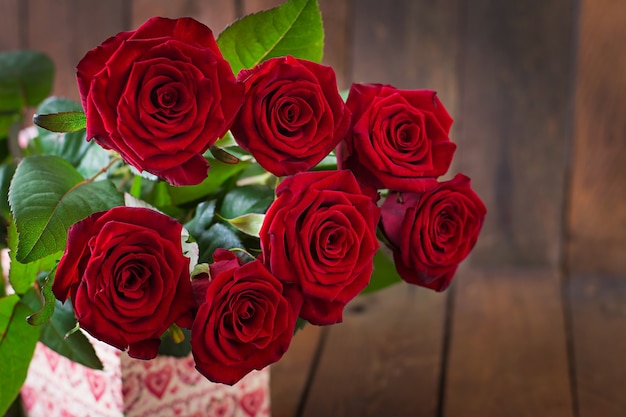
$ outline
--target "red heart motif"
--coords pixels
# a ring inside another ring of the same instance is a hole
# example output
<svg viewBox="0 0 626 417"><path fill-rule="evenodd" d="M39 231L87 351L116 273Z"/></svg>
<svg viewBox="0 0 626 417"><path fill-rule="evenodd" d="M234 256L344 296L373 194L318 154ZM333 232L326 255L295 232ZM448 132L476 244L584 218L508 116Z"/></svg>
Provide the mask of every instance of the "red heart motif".
<svg viewBox="0 0 626 417"><path fill-rule="evenodd" d="M260 409L263 404L264 399L266 394L262 387L255 390L245 393L241 398L240 403L244 411L251 417L256 415Z"/></svg>
<svg viewBox="0 0 626 417"><path fill-rule="evenodd" d="M155 396L160 399L162 398L172 377L173 371L171 365L167 365L162 368L158 370L151 372L147 373L145 379L145 385L151 393Z"/></svg>
<svg viewBox="0 0 626 417"><path fill-rule="evenodd" d="M176 367L177 374L182 383L188 385L195 385L201 381L203 377L195 368L195 362L193 357L189 356L189 357L179 360Z"/></svg>
<svg viewBox="0 0 626 417"><path fill-rule="evenodd" d="M90 389L97 403L104 393L106 389L107 383L106 377L102 374L96 371L93 371L89 369L85 369L86 378Z"/></svg>
<svg viewBox="0 0 626 417"><path fill-rule="evenodd" d="M66 375L66 379L70 382L71 386L75 388L83 382L83 379L79 367L76 362L71 361L67 361L65 368Z"/></svg>
<svg viewBox="0 0 626 417"><path fill-rule="evenodd" d="M37 402L38 392L33 388L28 386L24 386L21 390L20 394L24 405L27 411L30 411Z"/></svg>
<svg viewBox="0 0 626 417"><path fill-rule="evenodd" d="M130 410L140 397L141 391L141 379L139 375L135 373L131 373L123 377L122 384L122 393L124 405L124 410L126 411Z"/></svg>
<svg viewBox="0 0 626 417"><path fill-rule="evenodd" d="M227 395L222 398L213 397L207 407L206 417L232 417L235 415L236 407L235 399L231 395Z"/></svg>
<svg viewBox="0 0 626 417"><path fill-rule="evenodd" d="M59 362L60 355L50 349L46 347L42 347L43 352L50 367L53 373L54 372L55 372Z"/></svg>

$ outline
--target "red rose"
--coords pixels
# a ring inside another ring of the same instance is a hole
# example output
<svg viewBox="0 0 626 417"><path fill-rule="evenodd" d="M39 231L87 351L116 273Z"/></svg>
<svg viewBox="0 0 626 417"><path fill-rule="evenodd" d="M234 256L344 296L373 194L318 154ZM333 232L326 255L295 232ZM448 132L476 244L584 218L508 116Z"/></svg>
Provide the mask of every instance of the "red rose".
<svg viewBox="0 0 626 417"><path fill-rule="evenodd" d="M191 18L170 19L153 17L134 31L124 32L108 39L100 46L87 53L77 66L77 81L87 119L87 137L95 139L103 148L116 150L127 163L158 176L175 185L197 184L207 177L208 164L202 154L221 136L228 130L243 100L243 87L237 83L229 65L223 58L210 29Z"/></svg>
<svg viewBox="0 0 626 417"><path fill-rule="evenodd" d="M70 227L65 251L59 263L52 289L58 300L65 301L70 294L80 327L99 339L122 350L128 347L130 356L142 359L151 359L157 355L161 335L174 323L184 327L190 327L194 308L189 271L189 259L183 255L181 237L182 225L172 218L150 209L127 207L115 207L108 211L96 213Z"/></svg>
<svg viewBox="0 0 626 417"><path fill-rule="evenodd" d="M400 90L388 85L370 84L352 84L346 104L352 112L351 129L343 142L337 147L338 167L350 169L354 172L360 182L370 188L420 192L436 184L435 178L446 173L451 163L456 145L450 141L448 136L452 120L433 90Z"/></svg>
<svg viewBox="0 0 626 417"><path fill-rule="evenodd" d="M284 282L296 284L304 296L304 302L300 317L314 324L323 325L341 322L344 305L357 295L368 285L373 267L373 257L379 246L375 233L381 210L363 193L353 174L346 171L321 171L300 173L285 179L277 188L277 198L268 209L260 233L261 246L264 262L275 276Z"/></svg>
<svg viewBox="0 0 626 417"><path fill-rule="evenodd" d="M483 203L471 188L470 178L458 173L452 180L440 183L435 187L422 193L406 193L390 194L382 206L382 225L386 236L393 246L395 264L398 272L405 281L439 291L445 290L449 285L460 262L464 260L475 245L486 214L486 209Z"/></svg>
<svg viewBox="0 0 626 417"><path fill-rule="evenodd" d="M350 114L338 92L334 70L330 67L289 56L267 60L251 70L242 70L237 78L245 84L245 101L231 130L235 139L240 146L251 153L263 168L277 176L289 175L308 170L313 167L331 152L345 134L349 125Z"/></svg>
<svg viewBox="0 0 626 417"><path fill-rule="evenodd" d="M292 339L302 300L298 292L284 285L269 272L261 262L257 260L241 265L237 257L232 252L219 248L214 255L214 263L210 265L210 278L194 279L192 283L195 293L205 293L200 304L192 327L191 336L192 351L198 371L212 381L232 385L238 381L254 369L261 369L279 360L287 350Z"/></svg>

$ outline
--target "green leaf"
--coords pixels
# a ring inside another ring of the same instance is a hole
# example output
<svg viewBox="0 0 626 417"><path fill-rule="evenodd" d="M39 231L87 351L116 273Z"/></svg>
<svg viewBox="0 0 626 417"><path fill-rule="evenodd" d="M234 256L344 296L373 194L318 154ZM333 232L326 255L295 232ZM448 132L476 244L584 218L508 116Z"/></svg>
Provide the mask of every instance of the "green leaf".
<svg viewBox="0 0 626 417"><path fill-rule="evenodd" d="M56 155L61 157L69 162L75 167L86 162L96 163L98 164L96 172L108 163L108 153L94 142L87 142L84 128L64 134L48 130L38 126L37 125L38 137L34 138L29 145L29 149L32 154L39 154ZM37 107L37 112L41 114L64 113L82 113L82 108L80 103L66 98L56 97L49 97ZM107 156L104 162L99 159L95 161L86 157L87 152L93 148L97 148Z"/></svg>
<svg viewBox="0 0 626 417"><path fill-rule="evenodd" d="M197 209L194 218L184 226L195 239L199 248L199 252L198 263L206 262L211 264L213 252L218 248L242 248L243 244L234 230L221 223L213 223L214 218L215 201L200 204Z"/></svg>
<svg viewBox="0 0 626 417"><path fill-rule="evenodd" d="M37 312L27 317L27 322L32 325L39 326L43 325L49 322L55 310L56 299L52 291L52 282L51 275L55 272L53 271L45 275L44 279L40 281L40 292L43 298L43 304L39 310L35 309Z"/></svg>
<svg viewBox="0 0 626 417"><path fill-rule="evenodd" d="M32 313L32 309L20 302L15 305L12 318L8 326L5 337L0 345L0 373L2 380L2 389L0 389L0 415L3 415L17 396L26 378L28 369L39 337L40 328L29 325L26 321L26 317Z"/></svg>
<svg viewBox="0 0 626 417"><path fill-rule="evenodd" d="M201 183L197 185L176 187L168 184L167 189L173 205L180 205L201 199L217 191L224 183L224 182L244 169L252 163L244 161L235 164L227 164L214 159L209 159L209 163L211 167L208 173L208 177Z"/></svg>
<svg viewBox="0 0 626 417"><path fill-rule="evenodd" d="M74 132L86 128L86 115L81 111L72 111L70 112L63 112L47 114L35 114L33 118L34 124L49 131L62 133L69 132Z"/></svg>
<svg viewBox="0 0 626 417"><path fill-rule="evenodd" d="M267 59L288 55L320 63L323 55L324 33L321 16L317 0L290 0L280 6L254 14L245 16L228 27L219 35L217 42L224 57L230 64L234 74L238 74L242 68L251 68Z"/></svg>
<svg viewBox="0 0 626 417"><path fill-rule="evenodd" d="M190 343L191 335L191 331L187 329L180 329L186 338L182 342L178 343L175 342L169 332L169 331L164 334L161 339L161 343L159 347L159 355L171 356L180 358L187 357L191 352L191 347Z"/></svg>
<svg viewBox="0 0 626 417"><path fill-rule="evenodd" d="M95 212L107 210L115 206L123 206L123 197L109 181L88 182L67 162L59 157L46 155L26 157L18 166L9 191L9 202L15 217L19 239L15 258L22 263L27 263L64 249L69 227Z"/></svg>
<svg viewBox="0 0 626 417"><path fill-rule="evenodd" d="M67 140L71 140L75 144L80 143L81 148L74 153L75 157L71 156L70 151L60 150L59 155L75 166L78 172L86 178L89 178L94 176L110 163L110 152L93 142L86 142L84 139L85 135L84 131L64 134ZM72 138L76 135L81 135L81 141L77 142ZM85 146L86 150L85 152L81 154L82 146Z"/></svg>
<svg viewBox="0 0 626 417"><path fill-rule="evenodd" d="M7 163L0 166L0 210L2 215L8 216L10 209L8 203L8 196L9 186L16 169L16 165L13 163Z"/></svg>
<svg viewBox="0 0 626 417"><path fill-rule="evenodd" d="M54 253L43 258L29 263L21 263L15 257L17 242L17 231L14 220L11 218L9 223L8 232L8 243L10 260L9 279L14 290L19 294L24 294L31 289L39 273L43 271L51 271L56 265L62 255L61 251Z"/></svg>
<svg viewBox="0 0 626 417"><path fill-rule="evenodd" d="M376 291L397 283L401 281L401 279L396 270L394 261L386 251L382 243L379 249L374 256L374 268L369 285L360 294L364 294Z"/></svg>
<svg viewBox="0 0 626 417"><path fill-rule="evenodd" d="M21 112L25 107L37 105L51 93L53 84L54 72L54 66L52 60L46 55L40 52L23 50L0 53L0 113L11 112Z"/></svg>
<svg viewBox="0 0 626 417"><path fill-rule="evenodd" d="M224 197L220 205L219 214L224 218L228 218L232 219L250 213L257 213L261 214L265 213L274 199L274 190L269 187L257 184L237 187L227 193Z"/></svg>
<svg viewBox="0 0 626 417"><path fill-rule="evenodd" d="M299 331L303 329L308 323L309 322L305 320L300 317L297 318L299 319L297 319L294 331L294 335Z"/></svg>
<svg viewBox="0 0 626 417"><path fill-rule="evenodd" d="M265 214L249 213L230 219L222 219L227 222L242 232L255 237L259 237L259 233L264 221Z"/></svg>
<svg viewBox="0 0 626 417"><path fill-rule="evenodd" d="M55 300L54 313L48 322L35 328L41 329L39 340L48 347L59 354L73 361L93 369L103 369L102 363L95 352L93 346L81 331L70 332L76 327L76 318L70 302L65 303ZM41 309L41 301L34 291L27 293L22 300L31 308L36 311Z"/></svg>
<svg viewBox="0 0 626 417"><path fill-rule="evenodd" d="M236 146L238 146L231 132L227 130L227 132L223 137L216 141L217 142L213 145L219 148L226 148Z"/></svg>
<svg viewBox="0 0 626 417"><path fill-rule="evenodd" d="M13 315L15 305L20 301L19 295L13 294L8 296L0 298L0 345L6 334L6 331Z"/></svg>

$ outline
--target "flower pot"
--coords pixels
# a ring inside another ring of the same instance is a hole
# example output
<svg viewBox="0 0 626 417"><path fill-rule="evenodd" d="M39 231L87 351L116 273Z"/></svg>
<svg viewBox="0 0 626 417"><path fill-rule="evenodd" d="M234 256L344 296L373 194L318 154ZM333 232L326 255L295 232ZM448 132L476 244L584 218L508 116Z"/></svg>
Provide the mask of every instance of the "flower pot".
<svg viewBox="0 0 626 417"><path fill-rule="evenodd" d="M38 344L29 370L27 379L21 391L25 415L29 417L141 417L177 416L263 417L269 416L269 368L251 373L234 386L212 383L195 371L193 357L179 358L160 356L150 362L130 358L127 354L98 341L91 339L105 369L100 371L87 368L58 354L42 344Z"/></svg>

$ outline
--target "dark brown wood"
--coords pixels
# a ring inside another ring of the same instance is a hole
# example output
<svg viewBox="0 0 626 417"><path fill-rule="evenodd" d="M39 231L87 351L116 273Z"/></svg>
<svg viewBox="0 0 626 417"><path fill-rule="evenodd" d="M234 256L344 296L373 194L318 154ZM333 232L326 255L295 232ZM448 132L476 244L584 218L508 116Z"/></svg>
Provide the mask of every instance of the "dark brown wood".
<svg viewBox="0 0 626 417"><path fill-rule="evenodd" d="M74 1L70 0L56 0L52 1L29 1L27 14L28 18L28 46L46 52L53 58L56 68L55 84L53 93L75 99L79 99L75 78L75 68L81 58L91 49L96 47L106 39L126 29L127 20L125 4L125 0L113 0L104 2L97 0Z"/></svg>
<svg viewBox="0 0 626 417"><path fill-rule="evenodd" d="M235 10L235 0L230 0L226 1L220 0L187 1L155 0L132 0L132 8L131 25L134 29L150 17L157 16L174 18L187 16L192 17L208 26L213 32L216 37L226 26L234 21L236 17Z"/></svg>
<svg viewBox="0 0 626 417"><path fill-rule="evenodd" d="M456 279L450 351L446 372L444 416L451 417L461 416L468 417L532 416L573 417L573 409L570 386L563 312L560 296L560 284L556 274L549 272L505 272L479 273L469 271Z"/></svg>
<svg viewBox="0 0 626 417"><path fill-rule="evenodd" d="M591 276L577 275L571 278L569 294L572 311L573 336L575 357L576 383L580 417L621 417L626 415L626 397L623 389L626 385L626 365L624 361L626 350L626 281L625 277L593 275Z"/></svg>
<svg viewBox="0 0 626 417"><path fill-rule="evenodd" d="M459 0L427 1L411 1L395 0L383 2L374 0L360 1L353 6L353 57L352 70L354 82L389 83L399 88L416 89L432 89L437 90L441 99L453 116L456 116L457 84L457 66L460 23L460 4Z"/></svg>
<svg viewBox="0 0 626 417"><path fill-rule="evenodd" d="M488 212L482 235L475 249L472 260L476 266L538 266L558 267L562 250L564 195L571 114L567 111L570 102L575 0L532 0L520 2L493 0L478 0L467 4L458 73L460 78L461 98L460 110L456 116L459 130L456 168L473 178L473 185L486 204Z"/></svg>
<svg viewBox="0 0 626 417"><path fill-rule="evenodd" d="M332 66L336 73L338 88L342 90L349 88L351 82L350 49L352 40L350 36L351 18L351 2L347 0L320 0L319 5L323 21L325 35L324 44L324 55L322 63L326 65Z"/></svg>
<svg viewBox="0 0 626 417"><path fill-rule="evenodd" d="M582 0L581 5L575 111L573 162L569 230L569 262L571 271L583 274L605 273L626 276L626 51L623 41L626 37L626 3L619 0Z"/></svg>
<svg viewBox="0 0 626 417"><path fill-rule="evenodd" d="M19 13L19 0L4 0L0 2L0 51L5 51L17 49L23 46L20 41L20 25L21 23Z"/></svg>
<svg viewBox="0 0 626 417"><path fill-rule="evenodd" d="M271 376L270 380L271 412L272 417L296 417L301 400L304 395L305 388L313 368L315 355L317 351L323 327L308 325L296 334L286 354L276 363L270 367Z"/></svg>
<svg viewBox="0 0 626 417"><path fill-rule="evenodd" d="M321 358L302 416L341 416L350 417L354 416L435 417L438 399L438 388L441 365L446 294L437 293L400 282L394 287L355 299L346 310L343 323L329 327Z"/></svg>
<svg viewBox="0 0 626 417"><path fill-rule="evenodd" d="M274 7L278 6L284 2L284 0L242 0L242 10L244 14L254 13Z"/></svg>

